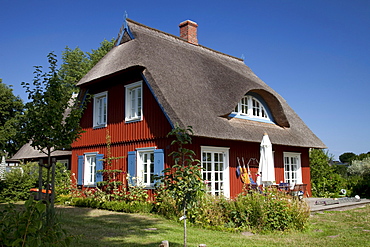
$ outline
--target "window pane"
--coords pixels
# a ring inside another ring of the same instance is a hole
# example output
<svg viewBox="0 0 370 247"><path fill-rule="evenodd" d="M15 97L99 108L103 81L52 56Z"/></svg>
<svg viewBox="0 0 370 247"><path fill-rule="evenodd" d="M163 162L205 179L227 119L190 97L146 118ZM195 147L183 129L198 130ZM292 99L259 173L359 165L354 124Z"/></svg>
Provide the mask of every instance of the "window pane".
<svg viewBox="0 0 370 247"><path fill-rule="evenodd" d="M212 164L211 163L207 163L207 168L206 169L207 171L211 171L212 169Z"/></svg>
<svg viewBox="0 0 370 247"><path fill-rule="evenodd" d="M207 154L207 161L211 161L211 153L207 153L206 156Z"/></svg>
<svg viewBox="0 0 370 247"><path fill-rule="evenodd" d="M224 170L223 163L220 163L220 165L219 170L222 171Z"/></svg>

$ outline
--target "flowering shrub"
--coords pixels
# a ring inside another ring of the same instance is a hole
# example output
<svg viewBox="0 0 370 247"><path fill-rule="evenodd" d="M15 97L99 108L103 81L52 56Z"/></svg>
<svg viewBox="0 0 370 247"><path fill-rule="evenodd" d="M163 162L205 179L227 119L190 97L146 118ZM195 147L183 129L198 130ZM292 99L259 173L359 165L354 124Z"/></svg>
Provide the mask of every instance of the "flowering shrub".
<svg viewBox="0 0 370 247"><path fill-rule="evenodd" d="M358 195L362 197L370 198L370 157L365 157L364 159L360 160L353 160L351 164L348 168L348 172L351 176L350 175L349 182L350 188L352 192L352 195Z"/></svg>

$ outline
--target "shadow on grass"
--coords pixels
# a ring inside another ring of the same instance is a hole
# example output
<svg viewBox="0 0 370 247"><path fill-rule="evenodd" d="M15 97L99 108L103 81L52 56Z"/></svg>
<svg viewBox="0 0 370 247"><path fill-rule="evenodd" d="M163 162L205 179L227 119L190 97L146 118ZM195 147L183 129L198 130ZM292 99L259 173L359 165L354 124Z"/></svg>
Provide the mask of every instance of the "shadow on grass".
<svg viewBox="0 0 370 247"><path fill-rule="evenodd" d="M57 211L60 215L60 221L64 229L74 236L78 236L78 240L71 246L157 246L170 235L182 236L180 231L176 233L175 229L164 220L157 217L151 217L143 215L122 213L88 208L70 207L65 207L57 206ZM182 246L181 242L175 243L171 242L171 247ZM177 229L181 230L181 226Z"/></svg>

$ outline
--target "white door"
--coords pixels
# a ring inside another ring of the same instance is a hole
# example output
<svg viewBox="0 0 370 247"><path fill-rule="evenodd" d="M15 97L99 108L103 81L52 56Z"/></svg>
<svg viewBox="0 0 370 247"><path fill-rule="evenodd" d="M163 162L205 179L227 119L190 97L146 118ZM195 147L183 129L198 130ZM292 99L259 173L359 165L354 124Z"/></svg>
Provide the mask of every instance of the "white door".
<svg viewBox="0 0 370 247"><path fill-rule="evenodd" d="M301 164L300 157L300 153L292 153L284 152L284 178L286 183L288 183L292 186L295 184L301 184L302 182Z"/></svg>
<svg viewBox="0 0 370 247"><path fill-rule="evenodd" d="M228 158L229 148L210 147L202 146L202 154L201 161L203 170L202 173L203 179L207 186L209 192L215 195L223 195L227 197L231 196L230 195L229 182L229 163Z"/></svg>

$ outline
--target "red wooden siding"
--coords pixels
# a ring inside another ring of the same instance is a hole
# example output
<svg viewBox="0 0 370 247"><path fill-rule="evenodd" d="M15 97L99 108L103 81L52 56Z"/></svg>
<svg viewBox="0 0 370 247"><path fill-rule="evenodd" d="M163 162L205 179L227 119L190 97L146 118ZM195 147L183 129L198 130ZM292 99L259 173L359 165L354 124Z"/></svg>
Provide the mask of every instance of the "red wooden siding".
<svg viewBox="0 0 370 247"><path fill-rule="evenodd" d="M257 159L259 163L260 155L260 143L254 143L225 140L221 140L206 138L193 138L193 143L191 147L188 147L195 151L197 155L197 159L201 159L201 146L229 147L229 163L230 185L230 195L233 197L242 192L243 186L241 179L236 176L236 169L238 165L237 158L238 156L242 166L242 158L243 156L246 166L250 159ZM284 165L283 152L296 152L301 154L302 182L307 185L307 191L311 197L310 175L309 160L309 148L304 148L287 146L273 145L276 183L284 180ZM258 171L258 164L251 160L250 164L250 168L253 179L256 181L256 175Z"/></svg>
<svg viewBox="0 0 370 247"><path fill-rule="evenodd" d="M127 171L127 155L129 151L134 151L138 148L147 147L152 147L156 146L159 149L164 149L165 154L165 164L171 164L171 158L167 156L173 150L169 149L170 140L166 138L157 139L148 141L142 141L134 143L130 142L115 144L111 144L111 157L123 157L112 161L111 167L107 167L107 162L104 163L104 169L119 169L125 172L118 177L119 181L125 182L125 179ZM91 147L86 147L78 148L73 150L72 161L73 166L72 167L72 173L77 174L77 170L78 156L83 155L89 152L98 152L104 154L104 158L108 157L107 156L107 148L106 145Z"/></svg>
<svg viewBox="0 0 370 247"><path fill-rule="evenodd" d="M143 80L143 120L130 123L125 123L125 89L125 85L141 80L140 75L130 76L130 80L125 79L122 75L103 82L105 83L96 88L92 88L89 93L92 94L108 91L108 123L106 128L101 128L93 129L93 99L89 102L81 120L81 126L85 132L77 142L73 143L73 148L101 145L105 145L106 141L106 135L108 129L111 136L111 143L131 142L151 139L165 137L171 129L171 126L145 82Z"/></svg>
<svg viewBox="0 0 370 247"><path fill-rule="evenodd" d="M260 159L260 143L247 143L235 141L220 140L214 139L194 137L192 145L187 145L187 148L193 149L196 153L196 158L200 160L201 154L201 146L206 146L229 147L229 148L230 194L232 198L242 192L243 186L241 179L236 176L236 167L238 166L237 157L244 159L246 165L250 159ZM124 156L124 158L113 161L111 169L120 169L127 173L127 153L141 147L151 147L155 146L159 149L164 149L165 153L165 168L173 165L172 158L167 156L176 148L170 145L172 138L162 138L145 141L134 142L116 143L111 146L112 157L119 157ZM284 181L284 165L283 152L296 152L301 154L302 178L302 182L307 184L307 191L311 197L310 174L308 149L295 147L273 145L275 166L275 172L276 182ZM72 163L77 165L77 156L89 152L95 152L104 153L105 157L107 153L106 145L101 146L80 148L73 150ZM256 181L256 174L258 170L258 163L250 161L250 168L252 176ZM74 164L72 171L73 173L77 174L77 166ZM118 178L125 182L124 178L125 174Z"/></svg>

